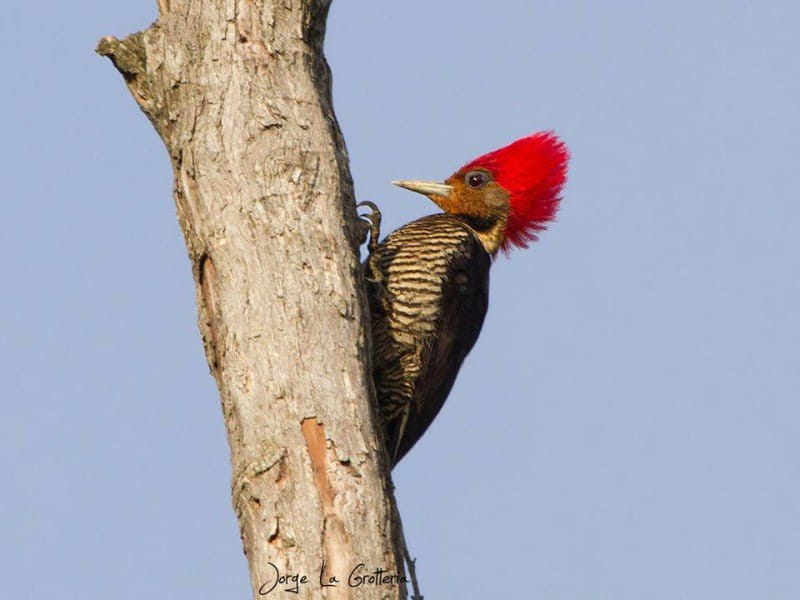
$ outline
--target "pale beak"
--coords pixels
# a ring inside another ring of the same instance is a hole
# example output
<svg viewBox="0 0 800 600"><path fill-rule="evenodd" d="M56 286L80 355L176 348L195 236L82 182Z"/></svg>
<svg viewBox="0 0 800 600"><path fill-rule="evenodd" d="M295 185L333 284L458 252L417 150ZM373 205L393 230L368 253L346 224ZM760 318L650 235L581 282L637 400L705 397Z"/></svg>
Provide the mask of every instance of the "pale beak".
<svg viewBox="0 0 800 600"><path fill-rule="evenodd" d="M446 184L432 181L408 180L401 180L399 181L392 181L391 183L400 187L429 196L436 196L444 198L448 198L452 191L452 187Z"/></svg>

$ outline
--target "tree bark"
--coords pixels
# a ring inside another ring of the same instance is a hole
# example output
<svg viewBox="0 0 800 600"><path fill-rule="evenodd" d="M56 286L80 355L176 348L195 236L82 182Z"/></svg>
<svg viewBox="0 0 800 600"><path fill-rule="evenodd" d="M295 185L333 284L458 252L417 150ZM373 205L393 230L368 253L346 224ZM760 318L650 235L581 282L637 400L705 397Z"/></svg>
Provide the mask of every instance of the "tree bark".
<svg viewBox="0 0 800 600"><path fill-rule="evenodd" d="M160 19L146 30L122 39L102 38L96 51L112 60L165 144L174 170L174 199L194 273L200 327L210 368L218 384L231 452L232 494L255 598L273 584L277 572L306 574L310 582L299 585L300 598L405 598L404 585L349 587L347 579L352 569L363 562L362 574L379 567L402 574L401 536L385 454L374 415L365 304L358 254L357 220L345 146L332 110L329 70L321 49L330 0L159 0ZM319 587L322 564L324 580L336 575L338 587Z"/></svg>

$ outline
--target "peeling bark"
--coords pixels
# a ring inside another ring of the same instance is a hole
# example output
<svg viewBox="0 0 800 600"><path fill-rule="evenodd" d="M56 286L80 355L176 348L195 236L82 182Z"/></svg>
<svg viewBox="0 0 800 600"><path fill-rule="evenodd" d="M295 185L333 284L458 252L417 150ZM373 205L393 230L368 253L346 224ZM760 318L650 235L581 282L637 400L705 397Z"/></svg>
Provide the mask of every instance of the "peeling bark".
<svg viewBox="0 0 800 600"><path fill-rule="evenodd" d="M255 598L261 585L275 578L272 563L283 573L307 573L311 584L300 588L300 598L398 598L406 596L404 585L350 588L346 578L357 563L402 574L401 532L396 519L391 484L372 404L366 312L357 249L357 222L345 146L332 110L329 70L321 50L330 0L158 0L161 18L146 30L121 39L102 38L96 52L110 58L126 80L128 88L165 143L174 171L174 197L196 283L199 323L210 369L218 384L231 452L233 504L238 518ZM318 587L323 560L325 572L343 581L338 587Z"/></svg>

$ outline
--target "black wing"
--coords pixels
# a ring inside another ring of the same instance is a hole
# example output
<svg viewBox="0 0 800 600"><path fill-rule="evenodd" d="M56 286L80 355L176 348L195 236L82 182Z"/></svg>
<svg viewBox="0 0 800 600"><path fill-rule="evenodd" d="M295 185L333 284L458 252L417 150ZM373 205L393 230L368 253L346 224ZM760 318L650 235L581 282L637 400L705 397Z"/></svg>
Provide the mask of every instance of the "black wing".
<svg viewBox="0 0 800 600"><path fill-rule="evenodd" d="M453 385L461 365L478 338L488 306L489 274L491 259L477 238L471 234L463 238L462 246L449 263L436 325L432 332L422 339L422 351L420 357L420 372L414 386L413 402L407 407L405 418L396 419L387 435L389 449L395 465L414 446L440 411Z"/></svg>

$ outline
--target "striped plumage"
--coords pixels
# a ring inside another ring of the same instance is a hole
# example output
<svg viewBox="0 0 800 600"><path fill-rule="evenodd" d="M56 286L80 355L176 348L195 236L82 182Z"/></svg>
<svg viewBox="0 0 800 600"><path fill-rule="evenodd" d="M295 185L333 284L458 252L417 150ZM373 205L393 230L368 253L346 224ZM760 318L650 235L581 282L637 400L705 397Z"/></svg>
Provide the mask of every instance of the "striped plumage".
<svg viewBox="0 0 800 600"><path fill-rule="evenodd" d="M424 194L445 213L425 217L400 228L379 244L380 213L374 203L361 203L372 209L367 266L372 329L374 378L386 443L393 464L397 463L420 438L444 404L463 361L478 337L488 305L488 276L492 259L499 250L509 251L513 247L527 247L556 215L570 157L565 145L551 132L539 132L472 160L443 182L407 180L393 182L406 189Z"/></svg>
<svg viewBox="0 0 800 600"><path fill-rule="evenodd" d="M423 434L441 408L452 386L461 364L478 337L488 305L488 278L491 259L465 216L436 214L412 222L389 235L375 250L383 282L371 285L369 294L372 329L374 378L388 451L394 465L401 459Z"/></svg>

